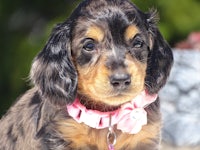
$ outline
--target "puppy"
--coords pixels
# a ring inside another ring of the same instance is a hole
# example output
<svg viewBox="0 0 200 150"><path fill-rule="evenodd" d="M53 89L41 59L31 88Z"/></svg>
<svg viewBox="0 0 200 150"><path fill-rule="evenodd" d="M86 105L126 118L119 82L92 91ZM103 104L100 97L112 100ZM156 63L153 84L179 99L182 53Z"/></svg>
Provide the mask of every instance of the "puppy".
<svg viewBox="0 0 200 150"><path fill-rule="evenodd" d="M33 84L33 88L28 91L10 108L5 116L0 120L0 149L3 150L106 150L159 150L161 119L159 105L158 92L165 84L171 68L173 60L172 52L169 46L163 38L156 26L157 17L155 12L144 13L128 0L85 0L79 5L65 22L59 24L54 28L50 37L43 50L34 59L30 73L30 78Z"/></svg>

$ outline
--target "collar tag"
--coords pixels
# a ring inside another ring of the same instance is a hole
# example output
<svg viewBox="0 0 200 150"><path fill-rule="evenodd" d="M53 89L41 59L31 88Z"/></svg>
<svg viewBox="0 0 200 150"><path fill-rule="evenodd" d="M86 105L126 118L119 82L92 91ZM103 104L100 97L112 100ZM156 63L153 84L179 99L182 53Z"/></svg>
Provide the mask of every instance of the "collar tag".
<svg viewBox="0 0 200 150"><path fill-rule="evenodd" d="M107 134L107 138L108 148L110 150L114 150L114 145L116 144L116 140L117 140L116 134L113 129L112 122L112 117L110 114L109 121L109 126L108 130L109 130Z"/></svg>

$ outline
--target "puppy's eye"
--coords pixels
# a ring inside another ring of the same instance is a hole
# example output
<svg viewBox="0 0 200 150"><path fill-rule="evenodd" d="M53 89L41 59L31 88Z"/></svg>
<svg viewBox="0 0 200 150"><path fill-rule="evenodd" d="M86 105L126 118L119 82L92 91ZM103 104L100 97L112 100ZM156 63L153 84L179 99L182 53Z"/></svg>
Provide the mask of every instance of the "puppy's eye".
<svg viewBox="0 0 200 150"><path fill-rule="evenodd" d="M137 37L136 36L133 40L132 44L133 48L139 48L143 47L144 43L144 42L141 38Z"/></svg>
<svg viewBox="0 0 200 150"><path fill-rule="evenodd" d="M96 49L96 46L94 40L90 39L86 39L85 43L83 47L84 50L88 51L92 51Z"/></svg>

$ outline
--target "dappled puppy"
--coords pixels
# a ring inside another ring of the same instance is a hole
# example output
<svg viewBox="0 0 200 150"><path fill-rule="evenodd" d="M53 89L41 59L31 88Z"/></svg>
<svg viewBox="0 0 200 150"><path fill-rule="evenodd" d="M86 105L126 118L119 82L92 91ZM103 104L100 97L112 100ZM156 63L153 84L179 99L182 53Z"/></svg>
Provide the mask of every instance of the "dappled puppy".
<svg viewBox="0 0 200 150"><path fill-rule="evenodd" d="M53 30L51 35L47 43L44 48L35 58L31 69L30 78L33 84L33 88L28 91L12 106L4 117L0 120L0 150L72 150L76 149L83 150L148 150L154 150L159 149L161 121L159 106L158 92L165 84L170 71L173 60L171 49L165 41L156 26L157 17L155 12L143 13L133 4L127 0L85 0L80 4L66 21L57 25Z"/></svg>

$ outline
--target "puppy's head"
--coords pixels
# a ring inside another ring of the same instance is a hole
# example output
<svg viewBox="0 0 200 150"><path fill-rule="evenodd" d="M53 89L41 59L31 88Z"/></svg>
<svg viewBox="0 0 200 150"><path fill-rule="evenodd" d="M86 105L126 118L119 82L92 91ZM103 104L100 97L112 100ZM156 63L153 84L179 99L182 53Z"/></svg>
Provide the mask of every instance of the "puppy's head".
<svg viewBox="0 0 200 150"><path fill-rule="evenodd" d="M127 0L86 0L78 6L67 21L61 24L57 25L53 31L51 36L44 49L38 55L35 59L32 67L31 76L34 83L38 87L42 94L53 102L58 104L69 103L73 101L76 95L91 100L95 102L104 103L108 105L119 105L131 100L143 90L147 90L151 94L157 93L165 83L169 73L173 59L171 49L162 37L155 24L156 17L155 13L143 13L134 5Z"/></svg>

